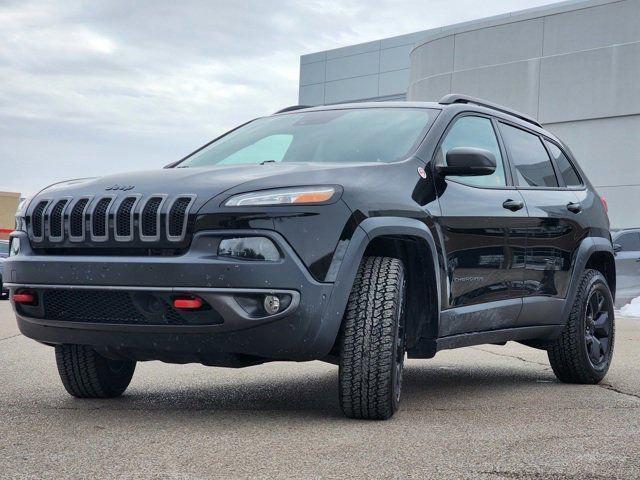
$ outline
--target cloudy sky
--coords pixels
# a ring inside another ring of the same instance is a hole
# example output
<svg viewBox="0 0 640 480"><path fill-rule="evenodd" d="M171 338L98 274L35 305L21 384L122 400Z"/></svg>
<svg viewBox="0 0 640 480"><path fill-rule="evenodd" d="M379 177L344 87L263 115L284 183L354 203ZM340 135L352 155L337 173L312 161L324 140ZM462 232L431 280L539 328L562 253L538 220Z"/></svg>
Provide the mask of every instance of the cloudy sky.
<svg viewBox="0 0 640 480"><path fill-rule="evenodd" d="M131 170L157 168L181 157L216 135L248 119L297 103L299 55L546 4L555 0L275 0L90 1L62 0L56 1L0 0L0 189L30 193L54 181Z"/></svg>

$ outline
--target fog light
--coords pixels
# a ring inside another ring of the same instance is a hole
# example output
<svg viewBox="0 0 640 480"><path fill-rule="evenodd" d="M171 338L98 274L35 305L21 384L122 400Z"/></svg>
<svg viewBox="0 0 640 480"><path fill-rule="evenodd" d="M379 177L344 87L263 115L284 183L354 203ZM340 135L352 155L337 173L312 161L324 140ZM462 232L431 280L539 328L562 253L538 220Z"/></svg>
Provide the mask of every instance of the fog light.
<svg viewBox="0 0 640 480"><path fill-rule="evenodd" d="M272 241L265 237L239 237L237 238L228 238L222 239L218 247L218 256L230 257L247 260L276 261L280 259L280 254L277 248Z"/></svg>
<svg viewBox="0 0 640 480"><path fill-rule="evenodd" d="M268 314L273 314L277 313L280 309L280 305L281 303L279 297L272 295L266 295L264 299L263 305L265 310Z"/></svg>
<svg viewBox="0 0 640 480"><path fill-rule="evenodd" d="M9 256L15 256L19 254L20 252L20 238L16 237L15 237L11 239L11 240L9 252Z"/></svg>

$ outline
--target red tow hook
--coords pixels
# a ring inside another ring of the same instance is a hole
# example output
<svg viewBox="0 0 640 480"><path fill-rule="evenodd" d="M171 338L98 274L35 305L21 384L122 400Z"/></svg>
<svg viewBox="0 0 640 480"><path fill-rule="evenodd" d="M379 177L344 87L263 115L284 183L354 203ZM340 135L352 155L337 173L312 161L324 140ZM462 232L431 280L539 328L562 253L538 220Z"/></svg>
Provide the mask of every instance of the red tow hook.
<svg viewBox="0 0 640 480"><path fill-rule="evenodd" d="M26 291L21 291L17 293L14 293L12 297L13 301L17 304L30 305L34 305L36 302L36 294L32 292Z"/></svg>
<svg viewBox="0 0 640 480"><path fill-rule="evenodd" d="M196 310L200 309L203 305L203 301L198 297L189 296L180 297L174 298L173 303L174 308L182 310Z"/></svg>

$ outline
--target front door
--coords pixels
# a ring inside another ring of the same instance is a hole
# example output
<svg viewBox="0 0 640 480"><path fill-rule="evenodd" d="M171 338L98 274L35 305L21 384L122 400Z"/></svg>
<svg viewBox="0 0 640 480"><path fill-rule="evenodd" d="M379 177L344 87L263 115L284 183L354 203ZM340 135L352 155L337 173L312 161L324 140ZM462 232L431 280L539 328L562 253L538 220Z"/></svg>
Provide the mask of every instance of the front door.
<svg viewBox="0 0 640 480"><path fill-rule="evenodd" d="M438 181L438 193L442 216L438 220L445 250L447 271L447 299L440 325L440 336L510 327L516 321L521 309L520 293L513 286L521 284L523 279L525 239L524 231L527 215L523 197L510 183L508 171L505 167L505 158L497 139L494 121L488 117L467 114L457 117L444 135L436 154L435 162L446 162L446 152L455 147L472 147L487 150L495 155L497 167L493 175L472 177L447 177Z"/></svg>

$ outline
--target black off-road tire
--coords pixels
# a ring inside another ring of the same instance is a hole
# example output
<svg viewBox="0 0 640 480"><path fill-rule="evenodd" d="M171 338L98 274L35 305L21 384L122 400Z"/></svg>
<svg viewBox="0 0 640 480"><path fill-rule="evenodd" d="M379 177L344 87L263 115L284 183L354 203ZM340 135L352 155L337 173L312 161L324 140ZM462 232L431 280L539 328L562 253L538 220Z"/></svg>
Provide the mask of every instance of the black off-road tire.
<svg viewBox="0 0 640 480"><path fill-rule="evenodd" d="M403 264L399 259L384 257L365 257L360 266L349 299L341 332L339 374L339 392L341 409L347 417L361 419L389 419L397 409L400 400L402 373L405 352L403 315L405 298L405 277Z"/></svg>
<svg viewBox="0 0 640 480"><path fill-rule="evenodd" d="M606 280L598 270L586 269L581 276L577 294L569 316L567 324L562 334L548 350L549 361L557 378L565 383L586 384L597 384L604 378L608 370L612 359L615 336L615 327L612 296ZM609 325L610 335L608 352L603 356L602 362L592 363L586 342L586 338L589 334L588 307L587 303L595 291L599 292L607 303L606 308L610 317Z"/></svg>
<svg viewBox="0 0 640 480"><path fill-rule="evenodd" d="M55 347L57 368L64 387L70 395L79 398L111 398L120 396L127 388L132 378L136 365L136 361L124 360L111 360L100 355L89 346L77 345L59 345Z"/></svg>

